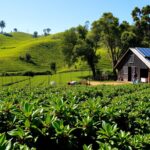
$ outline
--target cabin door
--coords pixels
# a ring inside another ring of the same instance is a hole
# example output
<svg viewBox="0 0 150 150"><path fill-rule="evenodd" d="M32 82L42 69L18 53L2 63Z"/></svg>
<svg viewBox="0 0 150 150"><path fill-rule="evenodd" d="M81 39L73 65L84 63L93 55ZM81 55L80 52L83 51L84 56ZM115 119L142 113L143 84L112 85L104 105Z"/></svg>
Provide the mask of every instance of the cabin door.
<svg viewBox="0 0 150 150"><path fill-rule="evenodd" d="M134 81L135 79L135 77L137 77L136 67L134 66L130 67L128 67L128 81Z"/></svg>
<svg viewBox="0 0 150 150"><path fill-rule="evenodd" d="M131 67L128 67L128 81L131 81Z"/></svg>
<svg viewBox="0 0 150 150"><path fill-rule="evenodd" d="M131 71L131 81L133 81L137 80L137 70L135 66L132 66Z"/></svg>

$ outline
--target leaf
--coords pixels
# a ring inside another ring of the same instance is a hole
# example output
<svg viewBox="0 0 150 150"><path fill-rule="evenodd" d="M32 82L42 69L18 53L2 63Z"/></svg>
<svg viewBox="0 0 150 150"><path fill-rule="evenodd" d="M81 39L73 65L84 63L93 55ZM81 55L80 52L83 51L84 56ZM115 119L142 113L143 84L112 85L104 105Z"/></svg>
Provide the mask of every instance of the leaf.
<svg viewBox="0 0 150 150"><path fill-rule="evenodd" d="M18 136L18 131L15 129L8 132L8 134L12 136Z"/></svg>
<svg viewBox="0 0 150 150"><path fill-rule="evenodd" d="M88 147L85 143L83 146L83 150L92 150L92 145L91 143Z"/></svg>
<svg viewBox="0 0 150 150"><path fill-rule="evenodd" d="M32 114L33 106L33 104L30 104L26 102L23 104L23 108L24 114L27 118L28 117Z"/></svg>
<svg viewBox="0 0 150 150"><path fill-rule="evenodd" d="M20 128L16 129L15 129L8 132L8 134L12 136L16 136L22 139L23 139L24 133L24 131Z"/></svg>
<svg viewBox="0 0 150 150"><path fill-rule="evenodd" d="M45 121L46 125L49 125L51 121L51 116L47 115L46 120Z"/></svg>
<svg viewBox="0 0 150 150"><path fill-rule="evenodd" d="M39 109L36 109L35 112L34 110L31 116L33 117L33 118L39 114L43 113L43 108Z"/></svg>
<svg viewBox="0 0 150 150"><path fill-rule="evenodd" d="M60 124L59 123L55 121L55 122L52 123L53 126L58 133L60 130Z"/></svg>
<svg viewBox="0 0 150 150"><path fill-rule="evenodd" d="M6 149L4 150L11 150L11 146L12 146L11 140L10 139L7 143Z"/></svg>
<svg viewBox="0 0 150 150"><path fill-rule="evenodd" d="M5 142L6 138L5 134L1 134L0 137L0 145L3 145Z"/></svg>
<svg viewBox="0 0 150 150"><path fill-rule="evenodd" d="M25 127L29 128L30 126L30 122L27 118L25 122Z"/></svg>

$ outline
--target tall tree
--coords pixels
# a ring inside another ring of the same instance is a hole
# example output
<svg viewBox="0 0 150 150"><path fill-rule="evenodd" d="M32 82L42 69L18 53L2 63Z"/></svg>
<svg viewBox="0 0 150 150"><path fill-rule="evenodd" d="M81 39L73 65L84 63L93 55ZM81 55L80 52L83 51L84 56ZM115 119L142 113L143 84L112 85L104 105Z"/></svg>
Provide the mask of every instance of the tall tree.
<svg viewBox="0 0 150 150"><path fill-rule="evenodd" d="M47 29L43 29L44 34L46 37L47 33Z"/></svg>
<svg viewBox="0 0 150 150"><path fill-rule="evenodd" d="M121 50L122 54L127 50L128 50L129 47L137 47L137 45L138 43L136 34L130 31L131 32L127 31L124 31L121 36L121 42L122 52Z"/></svg>
<svg viewBox="0 0 150 150"><path fill-rule="evenodd" d="M15 31L13 32L18 32L17 28L12 29Z"/></svg>
<svg viewBox="0 0 150 150"><path fill-rule="evenodd" d="M57 71L56 65L55 61L54 63L53 61L50 65L50 69L56 74L56 69Z"/></svg>
<svg viewBox="0 0 150 150"><path fill-rule="evenodd" d="M48 34L52 31L50 30L52 29L48 28L46 30Z"/></svg>
<svg viewBox="0 0 150 150"><path fill-rule="evenodd" d="M89 35L86 26L81 26L81 25L76 28L71 28L71 29L66 31L64 35L63 44L64 42L63 50L64 54L66 57L67 62L70 64L76 61L78 57L79 58L82 58L80 59L85 60L91 69L93 74L93 78L97 77L96 76L96 63L97 63L99 58L96 54L96 51L97 49L95 45L98 45L96 44L95 43L93 34Z"/></svg>
<svg viewBox="0 0 150 150"><path fill-rule="evenodd" d="M38 36L38 32L36 31L34 31L33 36L35 38L39 37Z"/></svg>
<svg viewBox="0 0 150 150"><path fill-rule="evenodd" d="M112 13L104 13L101 18L93 23L93 29L98 32L97 33L101 35L101 39L102 38L105 45L107 47L108 53L112 61L112 66L114 74L116 74L115 66L117 62L120 55L120 51L119 47L120 43L120 37L119 22L118 18L114 17Z"/></svg>
<svg viewBox="0 0 150 150"><path fill-rule="evenodd" d="M150 47L150 5L148 5L146 6L141 9L137 7L135 7L131 14L132 14L133 19L135 23L135 31L136 35L138 35L139 42L141 42L141 46L147 46L149 45Z"/></svg>
<svg viewBox="0 0 150 150"><path fill-rule="evenodd" d="M1 21L0 22L1 33L3 33L3 29L4 29L6 25L4 21L3 20Z"/></svg>
<svg viewBox="0 0 150 150"><path fill-rule="evenodd" d="M122 21L122 22L119 26L121 34L125 31L131 31L132 29L130 25L127 21Z"/></svg>
<svg viewBox="0 0 150 150"><path fill-rule="evenodd" d="M63 40L62 45L63 43L63 51L65 58L66 61L69 66L71 66L76 60L74 56L75 55L74 51L74 47L77 43L78 37L76 32L76 28L72 28L70 29L65 31L64 33Z"/></svg>

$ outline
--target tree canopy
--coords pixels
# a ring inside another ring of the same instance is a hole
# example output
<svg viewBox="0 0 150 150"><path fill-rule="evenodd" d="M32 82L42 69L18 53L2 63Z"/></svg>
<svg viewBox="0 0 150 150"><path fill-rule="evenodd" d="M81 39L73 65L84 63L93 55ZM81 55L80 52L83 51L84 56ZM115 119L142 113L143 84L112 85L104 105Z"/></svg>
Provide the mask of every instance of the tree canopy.
<svg viewBox="0 0 150 150"><path fill-rule="evenodd" d="M6 24L2 19L0 22L1 33L3 33L3 29L5 28Z"/></svg>
<svg viewBox="0 0 150 150"><path fill-rule="evenodd" d="M94 34L93 32L90 36L88 33L88 31L87 26L82 26L80 25L76 28L72 28L68 30L64 33L64 37L63 42L64 43L63 50L64 54L69 65L70 65L76 61L78 57L79 58L82 58L80 59L85 60L91 69L93 74L93 78L97 77L96 76L96 64L98 61L98 57L96 53L97 47L98 47L95 40L94 39Z"/></svg>
<svg viewBox="0 0 150 150"><path fill-rule="evenodd" d="M123 21L120 23L118 18L114 16L111 12L104 13L100 18L92 23L91 28L92 29L88 30L89 26L89 22L87 21L85 25L86 26L83 26L79 25L78 27L69 29L70 30L65 31L64 35L63 44L63 51L65 55L67 63L70 65L76 61L79 57L86 61L89 66L91 69L95 78L96 74L95 72L96 68L96 65L99 60L100 57L97 56L96 52L98 48L102 45L106 47L111 60L112 60L112 68L115 75L116 73L115 66L120 56L121 55L130 47L149 47L150 45L150 6L148 5L142 8L135 7L131 14L133 18L134 24L130 25L127 21Z"/></svg>
<svg viewBox="0 0 150 150"><path fill-rule="evenodd" d="M150 45L150 5L148 5L144 7L140 9L141 8L135 7L134 9L131 14L132 14L132 17L135 24L134 25L134 31L137 36L137 37L139 44L139 45L149 47Z"/></svg>
<svg viewBox="0 0 150 150"><path fill-rule="evenodd" d="M141 8L137 7L135 7L131 13L133 20L134 23L132 25L130 24L126 21L119 22L119 19L112 14L111 12L104 12L100 18L96 20L90 25L89 21L85 21L85 25L80 25L76 27L71 28L65 31L63 35L62 45L64 45L62 47L66 62L70 66L74 63L80 58L82 60L87 62L93 73L93 76L95 79L96 75L97 63L98 63L101 57L97 54L97 50L102 46L106 48L104 49L107 49L109 55L109 59L111 59L112 63L112 69L114 74L116 74L115 66L118 60L123 53L130 47L150 47L150 5L148 5ZM1 33L7 35L9 35L7 33L3 33L3 29L6 27L5 21L1 20L0 23ZM47 29L43 29L44 35L46 36L50 34L51 30L50 28L45 28ZM38 33L36 30L33 34L34 38L38 37ZM14 28L14 31L17 32L17 28Z"/></svg>

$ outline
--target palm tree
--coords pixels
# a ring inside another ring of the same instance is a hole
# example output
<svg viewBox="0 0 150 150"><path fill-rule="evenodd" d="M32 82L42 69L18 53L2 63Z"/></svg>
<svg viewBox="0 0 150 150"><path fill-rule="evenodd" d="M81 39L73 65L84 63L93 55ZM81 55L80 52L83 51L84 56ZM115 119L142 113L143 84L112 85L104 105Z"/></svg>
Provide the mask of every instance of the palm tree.
<svg viewBox="0 0 150 150"><path fill-rule="evenodd" d="M1 33L3 33L3 29L4 29L6 25L4 21L3 20L1 21L0 22Z"/></svg>

